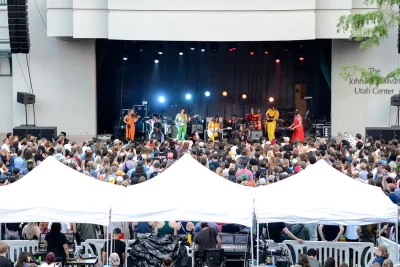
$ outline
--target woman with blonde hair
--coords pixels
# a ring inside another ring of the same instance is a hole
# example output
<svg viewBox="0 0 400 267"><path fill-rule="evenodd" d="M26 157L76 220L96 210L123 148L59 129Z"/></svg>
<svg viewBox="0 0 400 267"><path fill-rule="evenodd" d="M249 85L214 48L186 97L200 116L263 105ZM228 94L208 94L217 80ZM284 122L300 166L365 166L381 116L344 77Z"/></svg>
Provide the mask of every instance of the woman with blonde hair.
<svg viewBox="0 0 400 267"><path fill-rule="evenodd" d="M382 267L393 267L393 263L390 259L386 259L386 261L385 259L382 265Z"/></svg>
<svg viewBox="0 0 400 267"><path fill-rule="evenodd" d="M40 229L37 225L37 224L33 222L30 222L26 225L25 225L22 231L22 239L27 240L38 240L40 235Z"/></svg>
<svg viewBox="0 0 400 267"><path fill-rule="evenodd" d="M216 174L217 174L222 177L223 173L223 169L220 167L219 166L216 170Z"/></svg>
<svg viewBox="0 0 400 267"><path fill-rule="evenodd" d="M389 252L388 254L387 248L386 246L381 244L381 245L378 246L375 253L376 256L372 262L372 264L375 263L380 263L378 264L383 265L384 261L389 258Z"/></svg>
<svg viewBox="0 0 400 267"><path fill-rule="evenodd" d="M5 253L6 254L8 250L8 246L6 242L4 241L0 241L0 266L5 267L12 267L12 261L5 257Z"/></svg>

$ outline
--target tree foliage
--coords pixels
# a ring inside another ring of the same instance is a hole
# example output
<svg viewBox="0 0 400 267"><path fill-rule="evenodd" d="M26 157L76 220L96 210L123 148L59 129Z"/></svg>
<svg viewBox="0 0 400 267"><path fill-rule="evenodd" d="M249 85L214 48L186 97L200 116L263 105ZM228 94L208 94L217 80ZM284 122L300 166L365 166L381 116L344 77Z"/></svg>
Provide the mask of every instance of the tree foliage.
<svg viewBox="0 0 400 267"><path fill-rule="evenodd" d="M383 41L389 37L389 32L393 27L397 27L400 23L400 16L397 8L400 3L400 0L364 0L365 5L374 5L378 8L365 13L345 15L340 17L337 26L337 32L350 33L349 39L361 42L360 49L364 49L380 45ZM387 79L400 77L400 69L396 69L385 76L376 73L372 70L353 65L348 66L341 66L341 70L340 75L346 80L358 74L360 77L366 84L379 86L380 84L384 83Z"/></svg>

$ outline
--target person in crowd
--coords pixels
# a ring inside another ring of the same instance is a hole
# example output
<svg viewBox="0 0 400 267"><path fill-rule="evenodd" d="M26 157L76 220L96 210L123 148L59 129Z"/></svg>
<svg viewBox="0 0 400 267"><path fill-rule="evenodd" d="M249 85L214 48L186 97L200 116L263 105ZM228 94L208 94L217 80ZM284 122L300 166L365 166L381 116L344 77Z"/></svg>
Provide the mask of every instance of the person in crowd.
<svg viewBox="0 0 400 267"><path fill-rule="evenodd" d="M309 260L310 259L306 256L308 255L303 254L299 254L298 257L297 261L298 265L300 265L302 267L311 267Z"/></svg>
<svg viewBox="0 0 400 267"><path fill-rule="evenodd" d="M308 259L311 267L321 267L321 265L319 261L317 260L317 256L318 254L316 250L312 248L313 249L309 249L307 252Z"/></svg>
<svg viewBox="0 0 400 267"><path fill-rule="evenodd" d="M372 264L374 263L378 263L382 266L385 260L388 259L389 255L388 250L387 252L387 247L384 245L382 244L378 246L375 252L375 256L376 255L372 262Z"/></svg>
<svg viewBox="0 0 400 267"><path fill-rule="evenodd" d="M382 267L393 267L393 263L390 259L386 259L386 261L385 259L382 265Z"/></svg>
<svg viewBox="0 0 400 267"><path fill-rule="evenodd" d="M119 267L122 267L124 263L126 246L125 242L120 240L120 237L122 232L120 228L114 228L113 232L113 236L112 240L106 241L104 244L103 248L102 257L103 263L105 263L107 258L111 255L109 254L116 253L119 257L119 259L122 259L120 265L119 263ZM110 253L108 248L112 248L112 252Z"/></svg>
<svg viewBox="0 0 400 267"><path fill-rule="evenodd" d="M121 259L117 253L112 253L109 258L109 264L104 266L114 267L117 267L121 265Z"/></svg>
<svg viewBox="0 0 400 267"><path fill-rule="evenodd" d="M264 224L263 228L262 233L266 238L266 239L270 239L274 240L275 243L281 243L282 241L281 232L283 232L290 238L299 242L300 243L304 243L304 240L301 239L296 237L287 227L285 223L281 222L276 222L278 223L270 223Z"/></svg>
<svg viewBox="0 0 400 267"><path fill-rule="evenodd" d="M165 257L163 260L163 267L173 267L174 262L173 261L170 257Z"/></svg>
<svg viewBox="0 0 400 267"><path fill-rule="evenodd" d="M36 223L32 222L30 222L26 225L25 225L22 231L22 239L25 240L38 240L41 232L39 227L38 227Z"/></svg>
<svg viewBox="0 0 400 267"><path fill-rule="evenodd" d="M65 235L61 231L61 223L55 222L53 224L52 222L52 227L48 233L46 234L45 241L45 247L47 247L47 253L52 252L54 253L57 259L62 259L60 260L65 261L69 259L69 253L67 240Z"/></svg>
<svg viewBox="0 0 400 267"><path fill-rule="evenodd" d="M17 262L15 266L18 267L25 267L29 266L29 265L31 261L30 253L28 252L21 252L18 257L18 258Z"/></svg>
<svg viewBox="0 0 400 267"><path fill-rule="evenodd" d="M156 231L158 235L162 237L162 236L171 235L177 236L177 229L176 222L174 221L159 221L156 226Z"/></svg>
<svg viewBox="0 0 400 267"><path fill-rule="evenodd" d="M336 267L335 259L333 257L329 257L325 262L324 267Z"/></svg>
<svg viewBox="0 0 400 267"><path fill-rule="evenodd" d="M12 267L13 265L13 264L10 259L6 258L5 255L6 254L8 250L8 246L6 242L4 241L0 241L0 266L5 267Z"/></svg>
<svg viewBox="0 0 400 267"><path fill-rule="evenodd" d="M42 262L41 267L55 267L57 264L57 260L55 254L53 252L49 252L46 256L45 261L45 263L43 263Z"/></svg>
<svg viewBox="0 0 400 267"><path fill-rule="evenodd" d="M318 229L319 233L320 236L322 241L331 241L335 242L339 241L340 236L342 236L344 232L344 228L343 225L335 226L337 225L325 225L321 224Z"/></svg>
<svg viewBox="0 0 400 267"><path fill-rule="evenodd" d="M221 238L218 233L214 228L210 228L207 222L201 222L201 231L196 235L195 240L195 245L196 249L199 253L199 257L202 258L204 257L204 250L207 249L218 248L216 247L221 248L222 244L222 242Z"/></svg>
<svg viewBox="0 0 400 267"><path fill-rule="evenodd" d="M153 221L150 221L146 222L132 222L132 229L135 234L136 232L136 237L140 239L140 238L144 238L149 236L152 234L154 230L157 232L157 230L155 230L157 226L157 223Z"/></svg>

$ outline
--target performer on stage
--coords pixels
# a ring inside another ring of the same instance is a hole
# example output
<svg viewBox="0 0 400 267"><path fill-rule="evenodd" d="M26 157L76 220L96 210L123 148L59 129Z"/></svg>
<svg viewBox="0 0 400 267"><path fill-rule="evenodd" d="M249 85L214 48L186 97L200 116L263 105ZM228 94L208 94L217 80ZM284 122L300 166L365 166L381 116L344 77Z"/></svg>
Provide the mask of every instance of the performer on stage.
<svg viewBox="0 0 400 267"><path fill-rule="evenodd" d="M275 140L276 121L279 117L279 111L275 109L275 107L273 104L268 110L266 113L267 125L267 132L269 141L272 141L274 138Z"/></svg>
<svg viewBox="0 0 400 267"><path fill-rule="evenodd" d="M299 142L303 142L304 141L304 137L303 120L301 115L300 115L298 110L295 111L294 121L292 125L288 128L294 130L292 137L291 142L294 142L297 138Z"/></svg>
<svg viewBox="0 0 400 267"><path fill-rule="evenodd" d="M246 119L248 124L253 124L255 125L258 119L258 117L256 113L255 112L254 108L251 108L251 113L250 113L246 115Z"/></svg>
<svg viewBox="0 0 400 267"><path fill-rule="evenodd" d="M151 125L151 132L149 136L149 139L154 138L162 143L164 142L164 135L162 132L162 128L163 126L159 119L159 115L157 114L153 114L153 119L150 119L145 122L148 123Z"/></svg>
<svg viewBox="0 0 400 267"><path fill-rule="evenodd" d="M221 129L219 119L218 115L217 117L216 115L210 122L208 126L208 131L207 133L209 137L212 141L213 142L215 142L215 138L218 138L220 142L222 136L218 134Z"/></svg>
<svg viewBox="0 0 400 267"><path fill-rule="evenodd" d="M177 114L175 120L175 124L177 128L177 140L185 140L185 138L187 130L187 125L190 119L190 118L186 113L186 109L184 108L182 108L180 113Z"/></svg>
<svg viewBox="0 0 400 267"><path fill-rule="evenodd" d="M256 124L256 130L262 130L262 118L263 114L261 113L261 109L258 109L256 116L257 119Z"/></svg>
<svg viewBox="0 0 400 267"><path fill-rule="evenodd" d="M139 115L135 113L134 109L130 109L128 114L124 117L124 120L123 120L126 125L126 139L131 141L134 140L135 132L135 125L136 121L141 117Z"/></svg>

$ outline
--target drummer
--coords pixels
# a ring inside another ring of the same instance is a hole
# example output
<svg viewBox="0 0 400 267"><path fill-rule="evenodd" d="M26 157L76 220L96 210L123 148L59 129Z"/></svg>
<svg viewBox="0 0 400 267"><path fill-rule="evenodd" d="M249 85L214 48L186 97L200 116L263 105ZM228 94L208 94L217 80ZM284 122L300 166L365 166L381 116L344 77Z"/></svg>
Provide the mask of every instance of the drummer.
<svg viewBox="0 0 400 267"><path fill-rule="evenodd" d="M251 109L251 113L250 113L246 115L246 119L248 124L256 124L256 123L258 120L258 114L255 113L255 110L253 106Z"/></svg>

